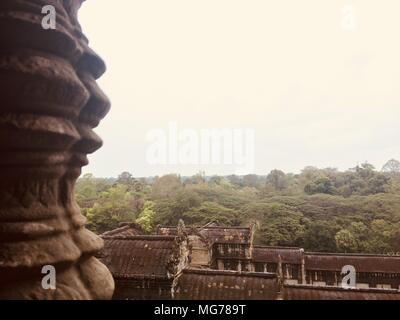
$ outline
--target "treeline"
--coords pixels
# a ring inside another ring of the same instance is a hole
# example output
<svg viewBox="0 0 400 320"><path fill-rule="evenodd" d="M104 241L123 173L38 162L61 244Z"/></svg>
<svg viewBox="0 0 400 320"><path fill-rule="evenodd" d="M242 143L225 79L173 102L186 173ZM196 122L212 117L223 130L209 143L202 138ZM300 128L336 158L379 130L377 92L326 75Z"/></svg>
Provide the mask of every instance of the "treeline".
<svg viewBox="0 0 400 320"><path fill-rule="evenodd" d="M268 175L224 176L207 177L201 173L191 177L183 177L173 174L160 177L135 179L130 173L125 172L115 179L96 178L90 174L86 174L78 180L76 191L77 200L89 222L89 228L98 233L118 227L119 223L129 221L138 223L149 233L159 224L176 226L180 218L188 225L201 225L213 220L217 220L226 225L237 226L252 223L257 224L256 242L267 245L300 246L312 251L386 253L400 253L400 161L390 159L379 172L370 164L366 163L343 172L330 168L322 169L307 167L298 174L285 173L279 170L272 170Z"/></svg>

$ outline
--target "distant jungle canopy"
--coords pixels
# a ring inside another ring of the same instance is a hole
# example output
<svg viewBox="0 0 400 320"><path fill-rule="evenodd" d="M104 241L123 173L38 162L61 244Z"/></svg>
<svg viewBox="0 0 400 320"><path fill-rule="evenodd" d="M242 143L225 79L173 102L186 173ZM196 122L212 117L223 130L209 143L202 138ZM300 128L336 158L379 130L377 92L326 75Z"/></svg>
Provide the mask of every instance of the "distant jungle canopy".
<svg viewBox="0 0 400 320"><path fill-rule="evenodd" d="M158 224L167 225L177 225L179 219L183 219L186 225L202 225L214 219L229 226L247 225L256 222L257 228L255 242L266 245L299 246L311 251L383 253L396 254L400 253L400 162L393 159L385 164L381 171L377 171L371 164L365 163L343 172L330 168L320 169L313 167L305 167L300 174L285 173L279 170L273 170L266 176L255 175L237 176L217 176L207 177L201 173L191 177L181 177L174 174L149 178L135 178L128 172L121 173L118 178L97 178L90 174L86 174L77 181L76 192L77 200L88 220L90 229L99 233L118 227L120 222L136 222L147 232L151 232Z"/></svg>

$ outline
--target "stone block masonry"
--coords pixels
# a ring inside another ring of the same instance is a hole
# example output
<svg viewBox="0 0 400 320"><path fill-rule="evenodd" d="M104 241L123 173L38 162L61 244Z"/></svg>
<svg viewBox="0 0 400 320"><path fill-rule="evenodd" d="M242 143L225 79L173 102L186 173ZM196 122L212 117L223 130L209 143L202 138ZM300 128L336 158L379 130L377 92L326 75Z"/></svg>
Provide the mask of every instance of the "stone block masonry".
<svg viewBox="0 0 400 320"><path fill-rule="evenodd" d="M114 286L113 278L107 268L94 257L95 253L103 247L103 241L85 228L85 221L74 198L74 186L83 166L87 164L87 154L95 151L102 145L102 141L92 130L107 113L110 107L108 99L97 86L96 81L105 71L105 64L88 46L88 41L81 30L76 16L83 0L2 0L0 4L0 175L0 299L108 299L112 297ZM42 24L42 8L46 5L53 6L57 13L57 25L55 29L43 29ZM55 289L42 286L42 268L47 265L53 266L56 273Z"/></svg>

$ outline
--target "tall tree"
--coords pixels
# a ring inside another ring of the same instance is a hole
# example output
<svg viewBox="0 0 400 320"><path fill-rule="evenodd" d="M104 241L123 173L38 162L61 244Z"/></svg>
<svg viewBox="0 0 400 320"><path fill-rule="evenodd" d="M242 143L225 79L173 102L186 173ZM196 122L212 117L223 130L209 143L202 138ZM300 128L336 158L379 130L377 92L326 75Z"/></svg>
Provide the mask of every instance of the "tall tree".
<svg viewBox="0 0 400 320"><path fill-rule="evenodd" d="M284 172L280 170L274 169L267 176L266 181L267 187L272 186L273 187L275 191L280 191L284 190L287 186L287 182L285 173Z"/></svg>
<svg viewBox="0 0 400 320"><path fill-rule="evenodd" d="M335 236L336 244L338 249L343 252L347 253L348 252L356 252L358 247L357 245L357 241L353 234L348 230L346 229L341 229Z"/></svg>
<svg viewBox="0 0 400 320"><path fill-rule="evenodd" d="M399 161L395 159L390 159L392 160L387 161L382 168L383 173L384 172L395 173L400 173L400 161Z"/></svg>
<svg viewBox="0 0 400 320"><path fill-rule="evenodd" d="M161 198L165 198L172 197L178 193L182 188L182 183L180 177L175 174L169 174L163 176L156 179L152 187L152 196L154 199Z"/></svg>

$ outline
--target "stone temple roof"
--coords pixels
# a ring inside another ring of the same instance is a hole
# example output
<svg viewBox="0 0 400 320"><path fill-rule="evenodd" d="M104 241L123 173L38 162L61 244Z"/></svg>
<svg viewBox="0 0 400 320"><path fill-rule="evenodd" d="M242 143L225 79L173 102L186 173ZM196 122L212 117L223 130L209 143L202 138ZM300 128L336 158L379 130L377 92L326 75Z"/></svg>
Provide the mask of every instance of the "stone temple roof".
<svg viewBox="0 0 400 320"><path fill-rule="evenodd" d="M281 263L301 264L302 260L303 249L295 247L289 247L267 246L254 246L253 248L252 257L255 262L274 263L278 263L279 259L279 256L281 256Z"/></svg>
<svg viewBox="0 0 400 320"><path fill-rule="evenodd" d="M224 271L204 269L184 269L178 280L175 290L175 298L182 300L271 300L276 299L278 290L278 283L276 274L268 273L241 272L235 271Z"/></svg>
<svg viewBox="0 0 400 320"><path fill-rule="evenodd" d="M400 291L393 289L384 289L370 288L366 289L356 288L347 289L339 287L325 286L299 285L284 285L283 294L283 299L286 300L400 300Z"/></svg>
<svg viewBox="0 0 400 320"><path fill-rule="evenodd" d="M214 222L201 227L192 228L188 228L189 233L192 232L196 233L200 235L211 244L217 243L224 244L222 243L241 244L250 244L252 240L252 233L253 231L251 227L223 227L219 226ZM177 227L171 226L158 226L157 230L157 234L162 235L177 235Z"/></svg>
<svg viewBox="0 0 400 320"><path fill-rule="evenodd" d="M100 257L102 261L110 270L115 278L142 278L161 277L168 278L170 265L176 249L175 237L171 236L142 236L129 236L104 238L104 248L101 252Z"/></svg>
<svg viewBox="0 0 400 320"><path fill-rule="evenodd" d="M144 233L141 227L135 223L124 223L124 224L119 227L119 228L109 231L106 232L101 235L101 237L112 237L116 236L121 237L126 237L139 235L143 235Z"/></svg>
<svg viewBox="0 0 400 320"><path fill-rule="evenodd" d="M199 232L202 236L206 238L212 243L217 243L224 244L222 243L239 244L250 244L252 240L252 231L250 227L214 227L208 226L210 227L204 227L199 230Z"/></svg>
<svg viewBox="0 0 400 320"><path fill-rule="evenodd" d="M305 252L305 265L308 270L321 270L340 271L344 265L353 265L358 272L394 273L400 273L400 256L377 255L363 254L354 254L332 253L315 253Z"/></svg>

